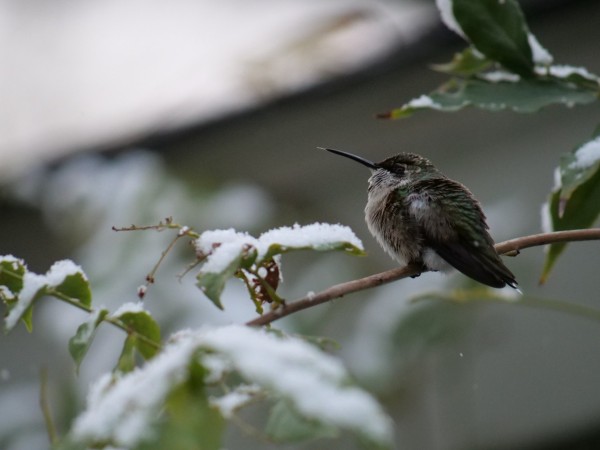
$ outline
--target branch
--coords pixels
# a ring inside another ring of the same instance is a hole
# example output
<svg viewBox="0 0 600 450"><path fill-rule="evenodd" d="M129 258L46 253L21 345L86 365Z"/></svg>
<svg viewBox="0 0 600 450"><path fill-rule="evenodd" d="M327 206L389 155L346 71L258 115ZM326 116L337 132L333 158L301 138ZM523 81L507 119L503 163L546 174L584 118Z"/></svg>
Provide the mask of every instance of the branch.
<svg viewBox="0 0 600 450"><path fill-rule="evenodd" d="M246 323L249 326L262 326L301 310L309 308L352 293L389 283L404 278L417 276L424 271L422 266L410 264L409 265L332 286L316 294L308 295L293 302L281 306ZM511 254L516 255L522 249L559 242L585 241L592 240L600 240L600 228L593 229L560 231L526 236L513 239L496 244L495 248L499 254Z"/></svg>

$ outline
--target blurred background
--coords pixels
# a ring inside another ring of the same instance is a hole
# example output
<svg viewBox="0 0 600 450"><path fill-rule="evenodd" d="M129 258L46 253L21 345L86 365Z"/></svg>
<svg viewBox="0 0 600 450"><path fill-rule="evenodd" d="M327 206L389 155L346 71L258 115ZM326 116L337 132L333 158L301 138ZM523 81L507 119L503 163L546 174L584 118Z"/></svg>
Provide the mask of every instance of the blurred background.
<svg viewBox="0 0 600 450"><path fill-rule="evenodd" d="M320 221L349 225L363 241L369 256L310 253L284 255L282 295L289 300L334 284L395 266L370 236L363 219L368 170L315 147L334 146L378 161L402 150L425 154L447 175L466 184L483 204L495 241L540 232L540 208L549 193L559 156L587 140L599 122L600 106L548 108L534 115L466 110L456 114L424 112L402 121L378 121L373 116L432 90L446 78L430 70L428 65L447 61L465 44L442 26L433 0L356 0L170 1L114 0L89 2L11 0L0 3L0 218L0 253L24 258L33 272L45 273L54 261L71 257L90 277L95 304L114 309L137 298L136 291L172 237L167 232L114 233L110 227L151 224L169 216L198 230L233 227L257 235L272 227ZM293 315L276 326L307 334L329 336L341 344L337 351L359 383L379 397L396 422L398 449L518 449L600 448L600 322L551 311L496 304L458 304L436 301L408 302L418 292L464 287L467 282L461 275L424 274ZM48 368L51 406L62 431L82 406L89 383L114 367L124 334L103 326L76 378L66 344L86 315L54 299L38 301L32 335L22 327L0 338L0 448L14 450L49 448L38 400L41 367ZM160 269L144 303L162 325L164 335L184 327L243 322L256 315L242 285L232 282L224 293L225 312L218 311L194 285L194 276L176 279L194 257L183 244ZM522 0L531 30L560 64L582 65L599 74L600 4L597 0ZM538 286L544 249L531 249L507 261L527 295L595 306L598 301L598 243L571 244L546 285ZM277 448L254 440L232 426L225 445L231 449ZM354 441L346 436L342 440L313 442L284 448L354 448Z"/></svg>

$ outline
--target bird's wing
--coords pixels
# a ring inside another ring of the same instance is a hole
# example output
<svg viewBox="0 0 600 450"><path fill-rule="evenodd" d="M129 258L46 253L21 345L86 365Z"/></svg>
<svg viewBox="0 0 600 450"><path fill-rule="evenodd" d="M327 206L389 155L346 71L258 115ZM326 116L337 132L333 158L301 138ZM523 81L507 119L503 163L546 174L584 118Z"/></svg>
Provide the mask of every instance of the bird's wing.
<svg viewBox="0 0 600 450"><path fill-rule="evenodd" d="M499 288L508 285L516 287L515 277L503 263L495 250L493 241L489 234L485 216L478 202L463 184L445 178L424 179L415 183L413 192L406 197L411 216L418 224L423 234L425 245L431 248L443 259L462 273L484 284Z"/></svg>

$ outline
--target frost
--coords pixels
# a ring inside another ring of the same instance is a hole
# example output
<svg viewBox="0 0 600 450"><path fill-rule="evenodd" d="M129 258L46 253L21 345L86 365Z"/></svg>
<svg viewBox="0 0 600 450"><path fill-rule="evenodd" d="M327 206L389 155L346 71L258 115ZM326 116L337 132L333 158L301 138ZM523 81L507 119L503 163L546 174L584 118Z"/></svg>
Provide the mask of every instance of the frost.
<svg viewBox="0 0 600 450"><path fill-rule="evenodd" d="M448 28L455 32L464 38L467 39L465 34L459 24L454 15L453 10L453 5L452 0L436 0L436 4L440 12L442 20Z"/></svg>
<svg viewBox="0 0 600 450"><path fill-rule="evenodd" d="M510 72L500 71L492 71L494 72L489 72L481 75L482 78L488 81L495 83L506 81L507 82L517 82L520 80L520 76L516 74Z"/></svg>
<svg viewBox="0 0 600 450"><path fill-rule="evenodd" d="M600 161L600 136L595 139L586 143L576 150L575 155L575 160L569 166L569 168L574 169L586 169L592 166Z"/></svg>
<svg viewBox="0 0 600 450"><path fill-rule="evenodd" d="M406 107L413 108L424 108L441 109L441 105L435 102L434 102L432 98L426 95L422 95L417 98L412 100L404 106Z"/></svg>
<svg viewBox="0 0 600 450"><path fill-rule="evenodd" d="M535 64L547 66L553 63L553 56L549 52L549 51L542 46L537 39L533 33L529 32L528 35L528 42L532 52L532 58Z"/></svg>
<svg viewBox="0 0 600 450"><path fill-rule="evenodd" d="M347 372L339 361L298 338L281 338L267 332L239 325L232 325L193 332L189 331L172 338L162 352L143 367L120 377L105 374L91 387L87 400L87 408L75 421L72 434L76 440L89 444L104 442L126 447L133 447L145 439L151 438L151 428L169 393L189 376L190 361L197 353L201 363L209 372L205 382L211 379L215 382L226 371L236 370L251 385L245 385L220 398L210 400L226 416L250 400L254 394L265 388L277 396L285 397L298 412L310 418L332 425L351 429L381 442L391 442L392 422L372 396L349 383Z"/></svg>
<svg viewBox="0 0 600 450"><path fill-rule="evenodd" d="M112 317L118 318L127 313L131 313L148 312L144 307L142 302L127 302L119 307L112 315Z"/></svg>

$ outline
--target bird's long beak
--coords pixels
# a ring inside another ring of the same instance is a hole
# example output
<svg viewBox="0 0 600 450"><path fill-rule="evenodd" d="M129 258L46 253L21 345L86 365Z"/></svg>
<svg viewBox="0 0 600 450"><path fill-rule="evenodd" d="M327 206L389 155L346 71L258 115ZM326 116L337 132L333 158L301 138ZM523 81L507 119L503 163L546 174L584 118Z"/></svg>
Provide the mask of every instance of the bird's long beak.
<svg viewBox="0 0 600 450"><path fill-rule="evenodd" d="M356 155L346 152L334 149L329 148L317 147L319 149L328 151L332 153L340 155L351 159L374 170L378 169L380 167L376 163Z"/></svg>

